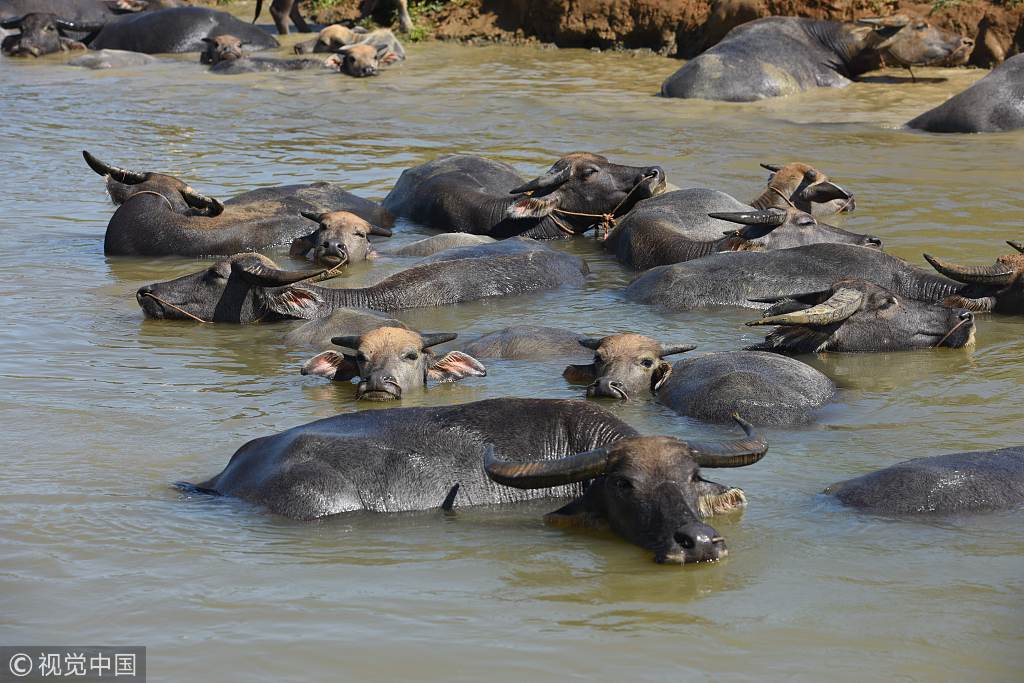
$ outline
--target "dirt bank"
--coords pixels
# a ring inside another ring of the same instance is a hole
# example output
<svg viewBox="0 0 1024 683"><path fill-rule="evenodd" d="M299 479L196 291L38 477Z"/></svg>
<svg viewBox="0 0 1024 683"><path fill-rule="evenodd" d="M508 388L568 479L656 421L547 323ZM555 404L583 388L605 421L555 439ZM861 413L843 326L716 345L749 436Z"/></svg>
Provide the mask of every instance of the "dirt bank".
<svg viewBox="0 0 1024 683"><path fill-rule="evenodd" d="M716 43L732 26L761 16L784 15L841 20L898 13L928 18L933 23L975 39L977 46L970 63L985 67L1024 50L1024 0L941 0L932 4L899 0L456 0L419 3L411 3L417 25L417 37L431 37L448 40L552 43L564 47L596 47L604 49L646 48L662 54L689 57ZM305 11L317 21L328 22L358 17L358 0L340 0L334 7L323 8L324 0L317 0Z"/></svg>

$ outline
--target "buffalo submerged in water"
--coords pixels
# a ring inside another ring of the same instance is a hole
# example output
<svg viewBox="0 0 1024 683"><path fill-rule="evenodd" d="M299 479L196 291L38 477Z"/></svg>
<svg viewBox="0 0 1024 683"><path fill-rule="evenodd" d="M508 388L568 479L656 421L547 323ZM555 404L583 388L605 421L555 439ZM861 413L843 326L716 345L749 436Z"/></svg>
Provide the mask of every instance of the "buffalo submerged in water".
<svg viewBox="0 0 1024 683"><path fill-rule="evenodd" d="M1007 60L979 81L940 105L916 117L907 123L907 127L937 133L974 133L1008 131L1024 128L1024 55L1017 55Z"/></svg>
<svg viewBox="0 0 1024 683"><path fill-rule="evenodd" d="M702 468L743 467L763 458L768 444L738 417L747 437L735 441L701 442L664 437L645 437L606 411L581 401L508 398L445 407L380 410L337 415L252 441L238 449L222 472L200 485L178 484L187 491L232 496L260 505L277 514L306 520L353 511L398 512L464 505L511 503L537 498L572 497L573 501L545 517L552 525L580 527L606 526L633 543L653 552L656 561L677 564L718 560L727 554L724 538L702 519L742 507L747 501L742 491L703 478Z"/></svg>
<svg viewBox="0 0 1024 683"><path fill-rule="evenodd" d="M326 269L294 272L281 270L268 258L258 254L239 254L212 264L206 269L165 282L148 285L137 290L137 300L147 317L161 319L189 319L207 322L245 323L289 319L310 319L328 316L336 309L351 307L387 311L454 304L495 297L582 286L590 269L580 258L553 250L532 240L517 239L476 247L465 247L441 252L406 270L398 272L371 286L348 289L320 287L309 282L326 274Z"/></svg>
<svg viewBox="0 0 1024 683"><path fill-rule="evenodd" d="M662 83L662 96L743 102L789 95L819 87L843 88L858 76L881 66L883 59L904 66L939 64L953 65L965 63L974 41L934 28L924 21L898 16L880 20L861 20L855 24L793 17L767 17L743 24L731 30L720 43L688 62Z"/></svg>

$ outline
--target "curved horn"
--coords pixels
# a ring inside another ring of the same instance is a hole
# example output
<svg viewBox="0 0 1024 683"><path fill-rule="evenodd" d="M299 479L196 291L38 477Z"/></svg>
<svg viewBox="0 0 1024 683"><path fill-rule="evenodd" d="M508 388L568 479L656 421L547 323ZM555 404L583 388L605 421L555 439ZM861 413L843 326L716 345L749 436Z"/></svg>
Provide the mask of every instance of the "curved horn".
<svg viewBox="0 0 1024 683"><path fill-rule="evenodd" d="M773 173L776 173L781 170L782 166L764 163L758 164L763 168Z"/></svg>
<svg viewBox="0 0 1024 683"><path fill-rule="evenodd" d="M262 9L263 0L256 0L256 4L255 11L253 19L251 23L255 24L258 18L261 13Z"/></svg>
<svg viewBox="0 0 1024 683"><path fill-rule="evenodd" d="M1009 284L1012 280L1015 273L1014 269L1009 266L998 262L989 266L963 266L946 262L925 253L924 258L940 273L959 282L974 284L1001 285Z"/></svg>
<svg viewBox="0 0 1024 683"><path fill-rule="evenodd" d="M101 30L104 26L101 24L82 24L62 19L58 19L54 22L59 30L70 31L82 33L92 33Z"/></svg>
<svg viewBox="0 0 1024 683"><path fill-rule="evenodd" d="M1024 242L1014 241L1007 241L1007 244L1019 252L1024 253Z"/></svg>
<svg viewBox="0 0 1024 683"><path fill-rule="evenodd" d="M734 413L732 417L743 429L747 438L733 441L705 442L687 442L691 455L698 466L706 468L730 468L747 466L755 463L764 457L768 448L767 441L761 436L755 433L751 424L742 419L738 414Z"/></svg>
<svg viewBox="0 0 1024 683"><path fill-rule="evenodd" d="M454 333L422 333L420 336L422 340L422 348L424 349L456 339L458 335Z"/></svg>
<svg viewBox="0 0 1024 683"><path fill-rule="evenodd" d="M559 171L552 169L545 174L520 186L510 190L509 194L521 194L533 191L558 187L567 181L571 178L572 170L572 166L568 164Z"/></svg>
<svg viewBox="0 0 1024 683"><path fill-rule="evenodd" d="M88 166L98 174L102 176L110 176L115 180L124 184L134 185L145 181L149 174L141 172L124 169L107 164L99 160L87 151L83 150L82 154Z"/></svg>
<svg viewBox="0 0 1024 683"><path fill-rule="evenodd" d="M300 211L300 215L305 218L314 222L319 223L321 222L321 217L326 214L316 212L304 211Z"/></svg>
<svg viewBox="0 0 1024 683"><path fill-rule="evenodd" d="M267 266L261 263L246 264L236 261L232 263L232 271L239 274L242 278L254 285L265 287L285 286L323 274L329 269L321 269L301 271L287 271Z"/></svg>
<svg viewBox="0 0 1024 683"><path fill-rule="evenodd" d="M358 349L360 337L357 335L344 335L342 336L335 336L331 338L331 343L335 345L351 349Z"/></svg>
<svg viewBox="0 0 1024 683"><path fill-rule="evenodd" d="M206 216L211 217L215 217L219 215L224 211L224 207L222 203L216 199L199 193L189 187L181 191L180 193L185 202L192 207L204 211Z"/></svg>
<svg viewBox="0 0 1024 683"><path fill-rule="evenodd" d="M578 343L586 348L593 350L597 350L601 344L602 338L590 337L584 337L579 339L578 338Z"/></svg>
<svg viewBox="0 0 1024 683"><path fill-rule="evenodd" d="M388 228L381 226L370 224L370 229L369 234L378 236L387 237L392 237L392 231Z"/></svg>
<svg viewBox="0 0 1024 683"><path fill-rule="evenodd" d="M20 29L24 17L24 16L11 17L0 21L0 27L7 29Z"/></svg>
<svg viewBox="0 0 1024 683"><path fill-rule="evenodd" d="M695 345L677 345L675 346L662 346L661 350L659 353L659 357L663 358L667 356L679 354L691 351L697 348Z"/></svg>
<svg viewBox="0 0 1024 683"><path fill-rule="evenodd" d="M828 300L815 306L778 315L773 315L754 321L745 324L749 326L762 325L827 325L843 321L853 315L860 307L863 300L863 293L856 289L839 287Z"/></svg>
<svg viewBox="0 0 1024 683"><path fill-rule="evenodd" d="M761 225L780 226L786 221L787 213L781 210L764 210L762 211L738 212L725 212L707 213L709 217L743 225Z"/></svg>
<svg viewBox="0 0 1024 683"><path fill-rule="evenodd" d="M600 476L606 470L608 458L607 448L600 448L554 460L517 463L500 461L496 459L493 445L488 444L484 454L484 471L491 480L503 485L523 489L544 488L574 483Z"/></svg>

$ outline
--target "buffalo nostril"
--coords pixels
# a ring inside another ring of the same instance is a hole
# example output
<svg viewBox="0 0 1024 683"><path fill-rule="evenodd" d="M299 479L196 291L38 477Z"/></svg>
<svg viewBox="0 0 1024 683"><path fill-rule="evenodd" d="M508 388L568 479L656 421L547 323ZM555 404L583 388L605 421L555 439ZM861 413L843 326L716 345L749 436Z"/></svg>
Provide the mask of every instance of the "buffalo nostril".
<svg viewBox="0 0 1024 683"><path fill-rule="evenodd" d="M142 287L137 290L137 296L144 296L152 293L153 289L151 285L147 285Z"/></svg>
<svg viewBox="0 0 1024 683"><path fill-rule="evenodd" d="M879 237L869 236L866 240L867 244L880 247L882 245L882 241Z"/></svg>
<svg viewBox="0 0 1024 683"><path fill-rule="evenodd" d="M961 321L971 321L974 317L972 312L968 311L963 311L958 316Z"/></svg>
<svg viewBox="0 0 1024 683"><path fill-rule="evenodd" d="M685 549L692 549L695 547L696 543L693 537L686 533L678 530L674 535L674 539L679 545Z"/></svg>
<svg viewBox="0 0 1024 683"><path fill-rule="evenodd" d="M619 381L610 381L609 386L616 389L622 390L626 389L623 383Z"/></svg>

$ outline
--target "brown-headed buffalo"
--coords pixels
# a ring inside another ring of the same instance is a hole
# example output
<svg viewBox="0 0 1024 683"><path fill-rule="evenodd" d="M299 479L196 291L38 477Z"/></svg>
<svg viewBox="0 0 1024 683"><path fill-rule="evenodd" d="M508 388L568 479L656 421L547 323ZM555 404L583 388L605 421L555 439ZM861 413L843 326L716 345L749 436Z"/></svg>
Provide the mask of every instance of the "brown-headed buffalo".
<svg viewBox="0 0 1024 683"><path fill-rule="evenodd" d="M347 211L333 211L323 213L301 212L302 216L317 223L319 227L311 233L294 239L290 248L290 255L305 258L317 264L337 268L346 264L376 258L376 254L369 240L370 235L389 237L393 234L390 229L373 225L357 215Z"/></svg>
<svg viewBox="0 0 1024 683"><path fill-rule="evenodd" d="M107 255L188 256L225 255L287 243L306 232L309 224L300 212L322 213L338 210L349 211L378 226L390 225L393 218L377 204L349 193L339 185L326 182L266 188L247 192L223 202L199 193L182 181L170 175L119 168L103 162L83 151L86 162L98 174L105 177L108 194L119 207L108 223L104 246Z"/></svg>
<svg viewBox="0 0 1024 683"><path fill-rule="evenodd" d="M389 29L378 29L364 35L358 42L336 48L333 55L326 59L324 64L350 76L359 78L378 75L380 67L394 64L405 59L405 49Z"/></svg>
<svg viewBox="0 0 1024 683"><path fill-rule="evenodd" d="M517 235L541 239L555 239L583 233L607 217L624 215L639 201L663 192L665 185L665 172L658 166L637 167L614 164L602 156L586 153L573 153L559 159L546 174L527 182L508 164L466 154L446 156L404 171L382 205L392 213L437 230L481 234L501 239Z"/></svg>
<svg viewBox="0 0 1024 683"><path fill-rule="evenodd" d="M244 323L285 319L312 319L326 316L338 308L365 308L380 311L447 305L495 297L582 286L589 269L580 258L552 250L527 239L451 250L437 254L421 264L394 274L371 286L351 289L326 288L303 282L323 275L325 270L292 272L279 270L269 258L253 253L239 254L216 262L199 272L140 288L135 296L147 317L161 319L188 319L209 322Z"/></svg>
<svg viewBox="0 0 1024 683"><path fill-rule="evenodd" d="M198 485L179 483L188 492L236 497L265 507L274 513L305 520L354 511L397 512L463 505L513 503L531 499L572 497L576 500L545 517L553 525L586 527L606 524L629 540L653 552L658 562L679 563L713 560L725 556L725 541L702 518L742 508L747 502L743 491L705 479L700 468L740 467L752 464L764 456L768 444L740 420L747 435L741 440L714 442L683 441L664 437L640 437L634 429L601 408L581 401L504 398L444 407L374 410L339 415L246 443L233 456L220 474Z"/></svg>
<svg viewBox="0 0 1024 683"><path fill-rule="evenodd" d="M242 40L232 35L220 35L215 37L202 39L206 46L200 57L200 63L211 65L210 72L223 75L234 75L248 73L294 71L312 69L335 69L336 67L322 59L287 59L248 55Z"/></svg>
<svg viewBox="0 0 1024 683"><path fill-rule="evenodd" d="M756 424L789 425L810 422L816 412L831 400L835 392L835 385L820 372L803 363L768 353L748 352L714 353L669 364L664 357L692 350L693 346L663 346L652 338L635 334L619 334L597 339L588 339L580 343L595 350L594 363L587 365L569 365L563 374L570 382L588 383L587 396L593 398L603 397L623 400L653 396L661 403L681 414L703 420L722 422L738 411Z"/></svg>
<svg viewBox="0 0 1024 683"><path fill-rule="evenodd" d="M827 290L840 280L863 279L878 285L897 296L928 302L937 302L975 312L1024 314L1024 253L1001 256L995 264L986 266L960 266L925 254L925 258L942 274L930 273L876 249L844 244L814 244L805 246L766 252L723 252L692 261L653 268L640 275L625 290L626 298L670 311L685 311L716 306L767 307L765 302ZM1009 242L1016 250L1024 252L1024 243Z"/></svg>
<svg viewBox="0 0 1024 683"><path fill-rule="evenodd" d="M459 351L450 351L439 357L433 354L431 347L454 340L458 335L445 333L423 334L401 327L385 327L377 328L363 334L333 337L332 343L345 349L344 354L331 350L325 351L308 360L302 368L301 374L324 377L337 381L348 381L359 377L355 396L357 400L383 401L398 400L411 391L426 387L428 379L435 382L454 382L470 376L486 377L486 367L470 355Z"/></svg>
<svg viewBox="0 0 1024 683"><path fill-rule="evenodd" d="M907 127L938 133L972 133L1005 131L1024 128L1024 55L1017 55L1007 60L975 84L936 107L918 116L907 123Z"/></svg>
<svg viewBox="0 0 1024 683"><path fill-rule="evenodd" d="M961 348L973 344L975 331L974 317L971 312L934 303L924 302L897 296L877 285L863 280L844 280L825 291L806 293L771 302L762 319L746 323L749 325L778 325L763 342L749 349L790 354L829 352L885 352L942 347Z"/></svg>
<svg viewBox="0 0 1024 683"><path fill-rule="evenodd" d="M220 35L233 35L255 50L279 47L278 41L260 29L243 22L228 13L201 7L190 7L186 6L128 15L106 24L89 44L91 49L119 49L151 54L166 53L198 52L204 49L203 38L213 38Z"/></svg>
<svg viewBox="0 0 1024 683"><path fill-rule="evenodd" d="M991 451L963 452L911 459L865 475L833 484L825 489L825 493L834 497L842 504L865 512L892 516L990 511L1017 508L1024 504L1024 447L1019 446Z"/></svg>
<svg viewBox="0 0 1024 683"><path fill-rule="evenodd" d="M685 64L662 84L662 96L742 102L789 95L819 87L844 87L859 75L879 67L883 58L904 66L932 64L963 64L969 56L974 41L935 28L924 21L901 17L845 23L793 17L767 17L736 26L718 44Z"/></svg>

